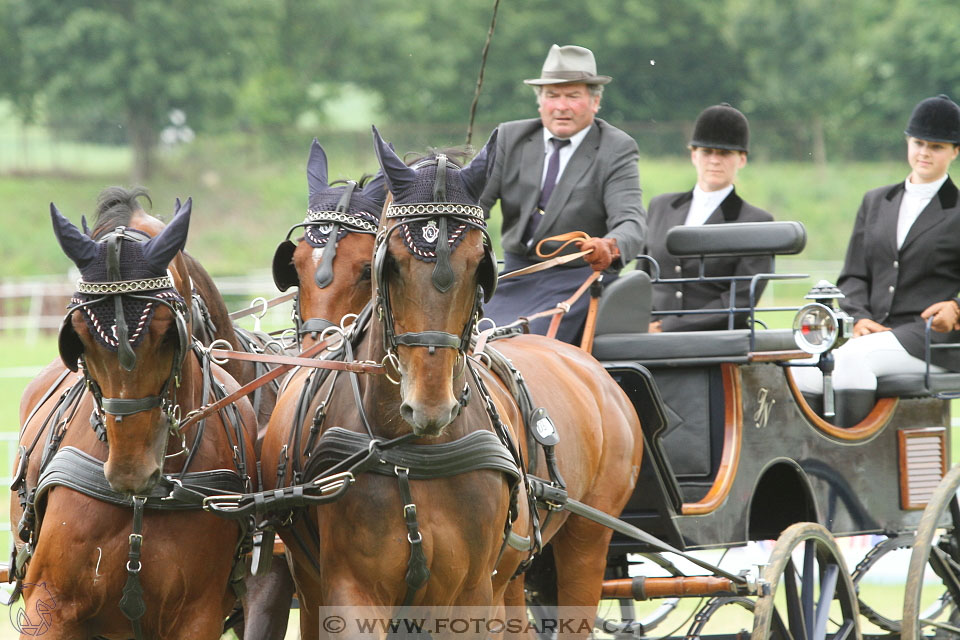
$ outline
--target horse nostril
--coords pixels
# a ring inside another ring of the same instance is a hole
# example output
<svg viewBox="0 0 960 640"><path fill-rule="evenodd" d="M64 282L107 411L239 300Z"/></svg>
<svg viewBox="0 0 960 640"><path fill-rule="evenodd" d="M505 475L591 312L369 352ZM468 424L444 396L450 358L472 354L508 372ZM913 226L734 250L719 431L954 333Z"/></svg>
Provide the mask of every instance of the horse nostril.
<svg viewBox="0 0 960 640"><path fill-rule="evenodd" d="M414 424L413 420L414 416L414 410L410 404L406 402L402 402L400 409L401 417L407 422L412 425Z"/></svg>

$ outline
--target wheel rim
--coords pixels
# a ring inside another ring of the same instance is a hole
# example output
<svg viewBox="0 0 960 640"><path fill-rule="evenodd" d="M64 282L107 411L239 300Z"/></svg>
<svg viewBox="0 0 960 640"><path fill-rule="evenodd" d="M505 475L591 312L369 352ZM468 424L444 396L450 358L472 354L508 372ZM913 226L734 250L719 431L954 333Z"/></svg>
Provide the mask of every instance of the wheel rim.
<svg viewBox="0 0 960 640"><path fill-rule="evenodd" d="M956 465L943 478L925 508L916 532L916 540L911 555L906 584L901 636L903 640L919 640L921 627L932 626L954 635L960 632L960 625L957 621L957 602L960 602L960 565L956 562L960 554L957 550L960 515L956 493L960 483L960 465ZM947 622L928 622L931 612L922 610L923 577L929 562L946 586L949 600L937 613L949 612ZM951 524L941 536L942 524L948 513Z"/></svg>
<svg viewBox="0 0 960 640"><path fill-rule="evenodd" d="M781 639L806 640L824 640L828 637L838 640L860 640L856 593L843 559L829 531L816 523L798 523L785 530L778 540L763 576L763 590L756 601L753 640Z"/></svg>

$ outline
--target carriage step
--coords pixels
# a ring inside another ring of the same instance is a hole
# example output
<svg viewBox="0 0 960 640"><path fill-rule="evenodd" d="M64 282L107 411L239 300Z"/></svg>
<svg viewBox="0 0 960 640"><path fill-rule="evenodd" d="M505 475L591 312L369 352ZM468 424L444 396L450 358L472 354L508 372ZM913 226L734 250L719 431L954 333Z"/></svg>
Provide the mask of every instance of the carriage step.
<svg viewBox="0 0 960 640"><path fill-rule="evenodd" d="M604 580L603 584L602 599L622 599L645 600L666 597L693 597L724 593L735 595L737 591L736 585L730 580L725 578L705 576L687 577L649 577L639 576L635 578Z"/></svg>

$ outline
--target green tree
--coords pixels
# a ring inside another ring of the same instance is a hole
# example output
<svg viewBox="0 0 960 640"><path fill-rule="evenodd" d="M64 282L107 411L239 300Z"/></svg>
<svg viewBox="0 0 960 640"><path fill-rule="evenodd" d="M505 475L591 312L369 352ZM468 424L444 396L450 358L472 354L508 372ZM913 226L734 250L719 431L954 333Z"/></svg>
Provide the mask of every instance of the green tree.
<svg viewBox="0 0 960 640"><path fill-rule="evenodd" d="M254 51L260 4L254 0L197 2L178 0L167 2L85 0L67 3L55 0L32 0L22 3L18 27L23 45L24 62L45 99L49 121L75 131L94 122L122 132L134 152L133 176L140 181L149 177L153 167L153 153L159 134L171 109L178 108L186 112L192 127L213 123L231 112L234 96L246 61Z"/></svg>
<svg viewBox="0 0 960 640"><path fill-rule="evenodd" d="M729 20L726 32L729 40L742 55L747 73L744 84L744 110L764 118L797 124L796 139L808 142L813 158L819 165L826 162L829 134L838 134L869 110L869 102L865 97L867 89L875 82L875 70L866 48L887 9L873 0L845 0L838 5L834 0L797 0L785 3L774 0L727 0Z"/></svg>

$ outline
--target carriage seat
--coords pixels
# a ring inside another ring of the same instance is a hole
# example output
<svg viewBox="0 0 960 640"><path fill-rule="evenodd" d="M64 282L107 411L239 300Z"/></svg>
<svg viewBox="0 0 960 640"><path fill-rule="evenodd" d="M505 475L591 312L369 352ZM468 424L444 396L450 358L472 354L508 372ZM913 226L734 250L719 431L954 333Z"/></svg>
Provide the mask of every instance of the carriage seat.
<svg viewBox="0 0 960 640"><path fill-rule="evenodd" d="M898 374L878 377L877 397L923 397L938 393L960 392L960 373L950 372L948 373L931 373L930 378L930 388L927 388L924 374Z"/></svg>

